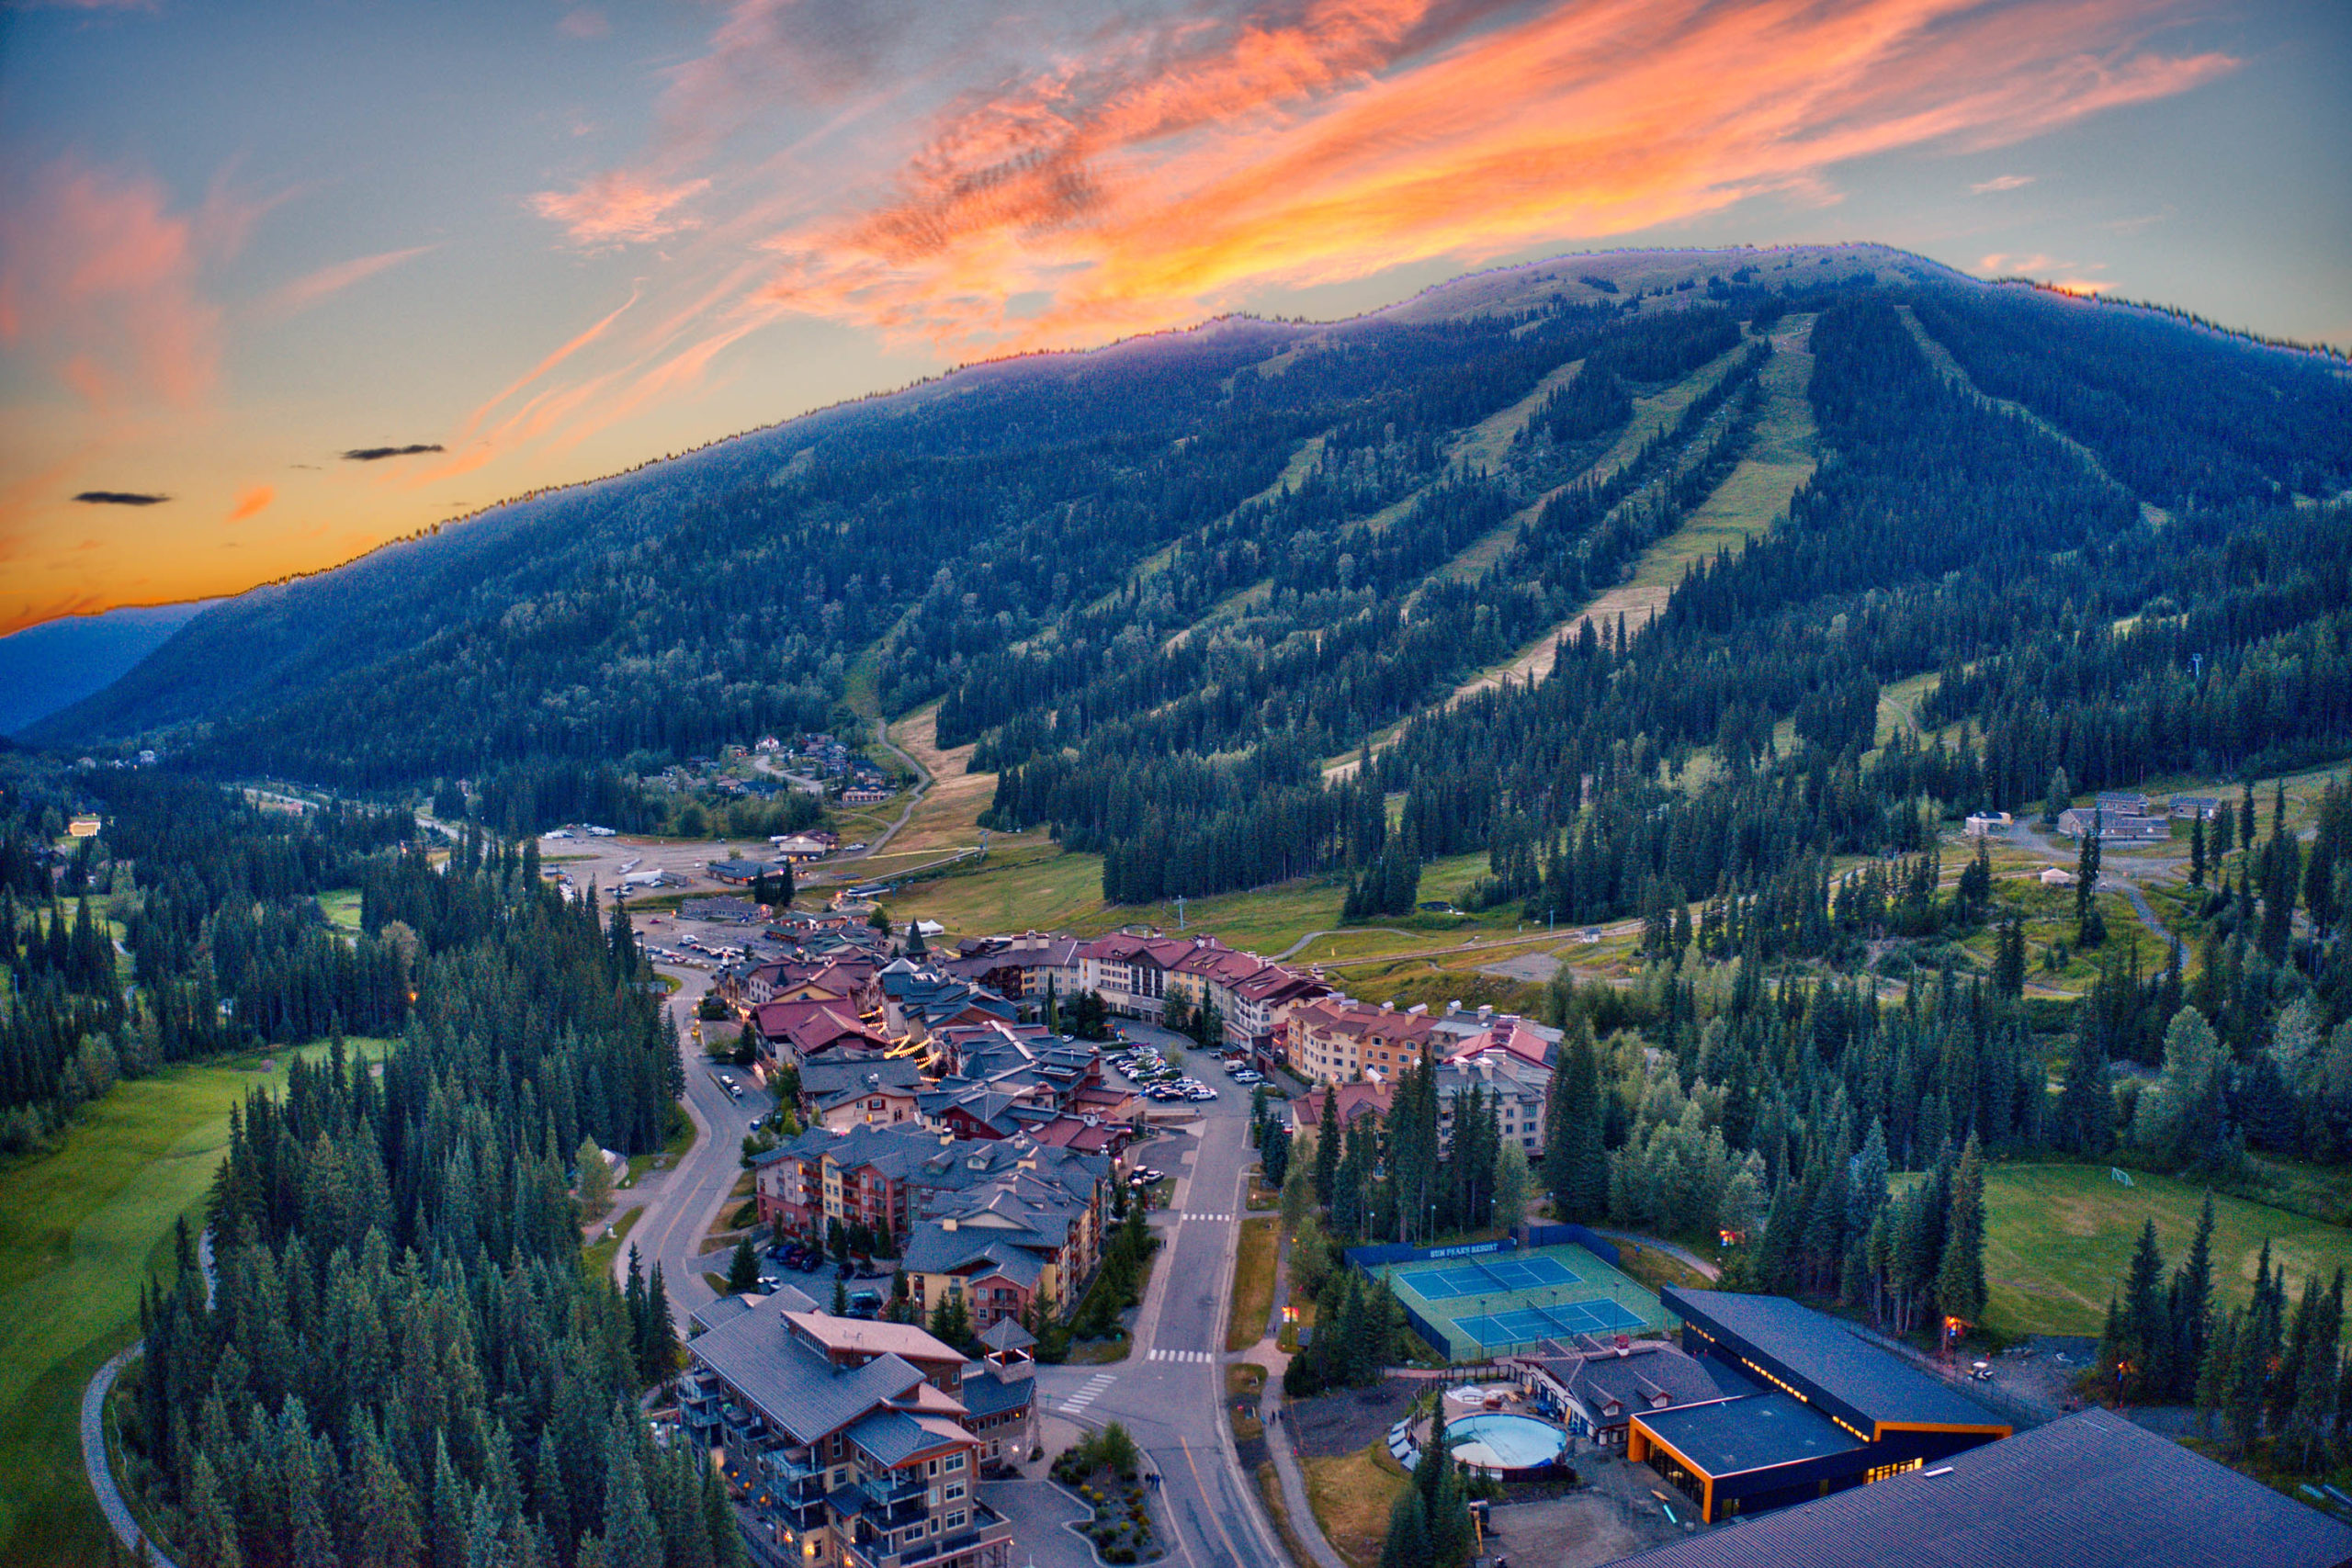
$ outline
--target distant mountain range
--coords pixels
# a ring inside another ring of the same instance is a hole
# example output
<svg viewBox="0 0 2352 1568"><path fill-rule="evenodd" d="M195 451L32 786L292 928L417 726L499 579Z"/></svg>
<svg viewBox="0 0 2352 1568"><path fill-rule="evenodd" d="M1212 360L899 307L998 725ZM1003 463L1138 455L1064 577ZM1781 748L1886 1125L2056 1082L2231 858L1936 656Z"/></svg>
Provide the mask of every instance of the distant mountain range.
<svg viewBox="0 0 2352 1568"><path fill-rule="evenodd" d="M58 619L0 637L0 735L12 734L112 684L197 615L220 600L199 600L163 605L124 608L96 615Z"/></svg>
<svg viewBox="0 0 2352 1568"><path fill-rule="evenodd" d="M1065 845L1102 851L1114 898L1252 886L1335 864L1365 866L1386 831L1351 761L1377 753L1382 792L1409 792L1417 852L1459 853L1523 829L1521 885L1585 807L1617 799L1631 823L1665 821L1656 790L1777 766L1810 803L1842 754L1876 754L1883 690L1913 681L1903 713L1972 747L1962 773L1887 774L1823 819L1822 841L1891 849L1914 841L1905 791L2019 805L2063 767L2076 785L2352 750L2345 566L2352 546L2352 382L2341 359L2251 343L2159 311L1973 280L1915 254L1856 246L1580 255L1464 277L1366 317L1326 324L1231 318L1102 350L995 362L483 514L317 576L254 591L197 617L107 690L35 725L32 740L67 746L177 733L195 763L368 790L459 776L497 782L504 828L582 808L575 784L774 731L826 728L938 703L938 739L1000 776L992 825L1055 828ZM1681 886L1758 874L1723 820ZM1597 885L1590 908L1636 906L1640 873ZM1550 673L1558 640L1584 635L1593 663Z"/></svg>

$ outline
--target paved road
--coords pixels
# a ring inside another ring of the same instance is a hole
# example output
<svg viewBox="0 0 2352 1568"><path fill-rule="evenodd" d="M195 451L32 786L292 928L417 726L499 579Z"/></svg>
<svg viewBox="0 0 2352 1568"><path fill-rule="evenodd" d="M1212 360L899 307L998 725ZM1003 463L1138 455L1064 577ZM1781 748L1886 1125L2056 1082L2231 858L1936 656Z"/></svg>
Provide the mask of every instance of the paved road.
<svg viewBox="0 0 2352 1568"><path fill-rule="evenodd" d="M1191 1568L1264 1568L1285 1558L1262 1512L1252 1478L1242 1472L1222 1406L1227 1357L1223 1348L1249 1166L1247 1095L1203 1073L1223 1091L1182 1136L1194 1141L1174 1187L1175 1199L1152 1222L1164 1241L1148 1296L1138 1312L1129 1358L1114 1365L1045 1367L1038 1371L1038 1408L1095 1427L1116 1419L1131 1432L1163 1478L1160 1503L1174 1536L1171 1560ZM1161 1168L1172 1168L1163 1154L1155 1156Z"/></svg>
<svg viewBox="0 0 2352 1568"><path fill-rule="evenodd" d="M741 1141L751 1123L775 1108L774 1097L756 1087L749 1072L734 1072L746 1089L740 1103L728 1095L693 1043L691 1027L696 1007L711 984L708 971L662 964L659 972L679 977L684 984L669 1003L684 1037L686 1091L684 1103L697 1131L694 1146L673 1168L646 1176L630 1193L621 1194L613 1220L631 1205L644 1211L614 1259L615 1279L625 1280L629 1246L635 1247L648 1273L660 1261L676 1324L683 1334L688 1315L716 1299L701 1277L708 1266L700 1257L699 1243L729 1201L731 1190L741 1175Z"/></svg>
<svg viewBox="0 0 2352 1568"><path fill-rule="evenodd" d="M122 1370L143 1350L143 1338L121 1349L102 1366L86 1387L80 1412L80 1436L86 1475L104 1518L127 1552L137 1562L143 1542L152 1568L178 1568L161 1543L144 1536L112 1473L105 1433L105 1408L113 1385ZM217 1296L217 1279L209 1229L198 1236L198 1259L205 1276L208 1304Z"/></svg>

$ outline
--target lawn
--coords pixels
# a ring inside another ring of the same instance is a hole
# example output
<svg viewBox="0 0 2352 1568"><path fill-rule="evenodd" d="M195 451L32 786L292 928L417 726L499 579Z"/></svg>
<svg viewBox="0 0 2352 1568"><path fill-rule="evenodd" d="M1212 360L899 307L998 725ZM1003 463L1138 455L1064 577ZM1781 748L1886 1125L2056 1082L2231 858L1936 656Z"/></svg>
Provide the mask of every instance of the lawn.
<svg viewBox="0 0 2352 1568"><path fill-rule="evenodd" d="M58 1151L0 1168L0 1252L13 1266L0 1291L0 1561L50 1563L104 1562L109 1540L84 1479L78 1432L80 1394L99 1364L136 1336L139 1286L150 1270L168 1264L174 1219L198 1219L218 1156L226 1145L228 1112L254 1087L283 1088L289 1051L253 1057L175 1069L120 1085L89 1110ZM354 1041L355 1047L380 1055L384 1042Z"/></svg>
<svg viewBox="0 0 2352 1568"><path fill-rule="evenodd" d="M2095 1335L2099 1331L2109 1294L2120 1286L2144 1220L2154 1218L2168 1269L2180 1260L2195 1231L2204 1190L2193 1183L2145 1173L2132 1173L2133 1187L2115 1183L2106 1166L2001 1165L1990 1168L1986 1184L1988 1235L1986 1267L1993 1326L2004 1332ZM2327 1278L2339 1267L2352 1269L2352 1231L2246 1200L2217 1195L2213 1253L2217 1302L2227 1306L2247 1301L2261 1248L2269 1240L2274 1263L2285 1263L2295 1294L2310 1273Z"/></svg>
<svg viewBox="0 0 2352 1568"><path fill-rule="evenodd" d="M330 925L343 934L356 937L362 932L361 919L362 894L357 888L332 890L319 895L319 903Z"/></svg>
<svg viewBox="0 0 2352 1568"><path fill-rule="evenodd" d="M1408 1484L1407 1474L1388 1452L1384 1441L1375 1441L1361 1451L1339 1457L1310 1457L1304 1460L1307 1492L1317 1519L1333 1548L1355 1568L1366 1568L1378 1562L1385 1541L1391 1507Z"/></svg>
<svg viewBox="0 0 2352 1568"><path fill-rule="evenodd" d="M1229 1352L1246 1349L1264 1336L1272 1303L1279 1241L1277 1218L1243 1222L1235 1273L1227 1348Z"/></svg>

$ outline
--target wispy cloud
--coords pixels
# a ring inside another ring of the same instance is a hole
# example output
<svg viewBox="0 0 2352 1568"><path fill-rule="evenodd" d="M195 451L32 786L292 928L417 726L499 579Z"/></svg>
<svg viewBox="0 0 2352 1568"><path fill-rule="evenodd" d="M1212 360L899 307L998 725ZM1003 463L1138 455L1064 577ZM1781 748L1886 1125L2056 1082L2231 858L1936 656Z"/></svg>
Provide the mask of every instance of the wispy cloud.
<svg viewBox="0 0 2352 1568"><path fill-rule="evenodd" d="M344 460L364 463L369 463L398 457L439 453L445 449L439 443L422 443L399 446L385 446L349 449L339 454Z"/></svg>
<svg viewBox="0 0 2352 1568"><path fill-rule="evenodd" d="M1544 244L1584 243L1701 217L1762 196L1811 206L1837 201L1842 164L1907 149L1981 152L2015 143L2114 107L2180 93L2234 69L2232 57L2169 49L2160 25L2188 0L2053 0L2024 10L1995 0L1210 0L1080 27L1060 12L1011 18L979 7L903 28L893 0L735 0L700 56L668 68L658 129L634 162L531 199L573 245L591 250L666 241L646 285L652 309L603 318L469 418L439 478L534 441L568 443L707 383L733 344L788 316L816 318L947 355L1073 345L1184 322L1278 289L1345 282L1408 264L1480 261ZM778 149L756 143L780 102L821 106L831 117ZM2030 176L2000 175L1977 189L2015 189ZM909 96L935 106L910 118Z"/></svg>
<svg viewBox="0 0 2352 1568"><path fill-rule="evenodd" d="M2035 176L2005 174L1987 180L1972 184L1969 187L1971 194L1978 196L2001 193L2021 188L2033 183Z"/></svg>
<svg viewBox="0 0 2352 1568"><path fill-rule="evenodd" d="M557 24L558 32L567 38L582 40L595 40L606 38L610 32L609 22L602 11L592 6L582 6L568 11Z"/></svg>
<svg viewBox="0 0 2352 1568"><path fill-rule="evenodd" d="M234 524L249 520L269 507L275 500L275 488L264 483L248 489L242 493L227 517L228 523Z"/></svg>
<svg viewBox="0 0 2352 1568"><path fill-rule="evenodd" d="M92 490L80 492L73 497L75 502L89 504L143 507L168 502L173 497L162 493Z"/></svg>
<svg viewBox="0 0 2352 1568"><path fill-rule="evenodd" d="M58 382L95 408L114 411L128 403L160 401L184 409L196 403L216 383L220 352L220 310L198 288L207 250L242 238L242 224L232 216L175 211L161 184L144 175L98 168L71 155L0 186L0 344L46 365Z"/></svg>
<svg viewBox="0 0 2352 1568"><path fill-rule="evenodd" d="M696 226L695 219L676 210L681 204L708 189L711 181L703 177L666 186L618 170L594 176L571 192L541 192L529 198L537 214L562 225L574 244L592 249L658 240Z"/></svg>
<svg viewBox="0 0 2352 1568"><path fill-rule="evenodd" d="M283 285L266 299L257 312L264 320L277 321L290 318L368 278L436 248L428 244L366 255L322 267Z"/></svg>

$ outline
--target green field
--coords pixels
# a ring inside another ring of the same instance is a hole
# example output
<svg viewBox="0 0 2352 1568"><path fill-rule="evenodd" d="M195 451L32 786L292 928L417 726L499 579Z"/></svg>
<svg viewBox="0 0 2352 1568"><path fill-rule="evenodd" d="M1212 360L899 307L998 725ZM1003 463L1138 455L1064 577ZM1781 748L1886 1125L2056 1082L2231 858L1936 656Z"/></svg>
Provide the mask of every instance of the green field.
<svg viewBox="0 0 2352 1568"><path fill-rule="evenodd" d="M2177 1265L2195 1232L2204 1190L2193 1183L2133 1171L2130 1189L2113 1181L2106 1166L1996 1165L1987 1172L1987 1274L1992 1327L2007 1333L2098 1334L2110 1293L2120 1289L2143 1223L2153 1216L2168 1269ZM2213 1261L2218 1303L2235 1306L2247 1301L2262 1246L2269 1240L2274 1262L2286 1264L2294 1294L2312 1272L2326 1279L2339 1267L2352 1269L2352 1231L2259 1203L2217 1195Z"/></svg>
<svg viewBox="0 0 2352 1568"><path fill-rule="evenodd" d="M78 1430L80 1395L97 1366L136 1335L139 1284L151 1269L167 1265L174 1218L198 1216L219 1154L226 1145L228 1111L254 1087L283 1088L290 1051L172 1070L120 1085L91 1108L60 1150L0 1168L0 1252L12 1265L0 1289L0 1562L46 1563L104 1562L108 1538L83 1476ZM354 1045L376 1055L385 1043L356 1040Z"/></svg>

